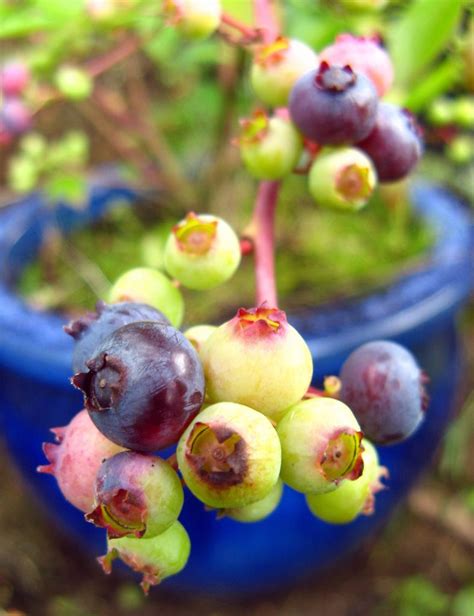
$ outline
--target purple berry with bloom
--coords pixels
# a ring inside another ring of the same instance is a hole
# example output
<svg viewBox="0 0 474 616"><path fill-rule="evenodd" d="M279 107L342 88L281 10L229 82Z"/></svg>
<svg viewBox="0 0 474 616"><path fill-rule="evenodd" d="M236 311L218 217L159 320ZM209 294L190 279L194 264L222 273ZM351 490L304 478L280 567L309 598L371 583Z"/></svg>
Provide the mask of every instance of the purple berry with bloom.
<svg viewBox="0 0 474 616"><path fill-rule="evenodd" d="M403 441L415 431L423 420L427 403L427 397L424 386L427 379L410 352L398 344L388 341L375 341L363 345L354 351L343 364L340 375L342 386L340 397L352 410L360 424L365 436L370 440L379 444L388 444Z"/></svg>
<svg viewBox="0 0 474 616"><path fill-rule="evenodd" d="M133 450L145 452L157 451L177 442L182 433L200 409L204 399L204 375L198 355L193 347L183 334L171 326L156 322L146 321L131 323L116 330L95 350L95 354L87 363L88 371L77 373L72 379L73 384L83 391L87 410L98 429L113 442Z"/></svg>
<svg viewBox="0 0 474 616"><path fill-rule="evenodd" d="M323 61L318 68L303 75L296 83L290 95L289 108L292 120L301 131L305 137L322 145L337 145L354 143L367 137L375 125L378 97L374 86L368 78L361 74L355 73L350 66L330 65Z"/></svg>

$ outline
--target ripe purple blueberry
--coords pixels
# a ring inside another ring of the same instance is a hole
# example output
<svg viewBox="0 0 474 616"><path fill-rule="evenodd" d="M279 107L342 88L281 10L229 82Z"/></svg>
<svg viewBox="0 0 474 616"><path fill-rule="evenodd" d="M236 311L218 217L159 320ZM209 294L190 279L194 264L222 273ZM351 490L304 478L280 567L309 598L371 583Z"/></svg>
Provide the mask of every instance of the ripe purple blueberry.
<svg viewBox="0 0 474 616"><path fill-rule="evenodd" d="M349 65L354 72L364 75L371 80L376 89L380 97L387 93L393 83L394 73L392 63L388 54L381 46L376 39L365 37L359 37L345 33L337 36L335 43L327 47L320 52L320 59L330 64L336 64L342 66Z"/></svg>
<svg viewBox="0 0 474 616"><path fill-rule="evenodd" d="M90 511L94 505L96 476L101 465L104 460L120 452L122 448L109 440L95 427L86 410L82 410L71 421L67 426L50 430L55 434L57 443L43 443L43 451L50 464L39 466L37 470L42 473L50 473L56 477L60 490L66 499L76 507L84 512Z"/></svg>
<svg viewBox="0 0 474 616"><path fill-rule="evenodd" d="M378 102L377 93L371 81L361 74L355 73L350 66L331 66L326 62L322 62L318 69L306 73L297 81L290 95L289 108L292 120L301 131L305 137L322 145L335 145L355 143L366 137L374 127Z"/></svg>
<svg viewBox="0 0 474 616"><path fill-rule="evenodd" d="M169 325L169 321L161 312L146 304L130 302L125 302L109 305L104 302L97 302L96 311L74 320L64 327L65 332L74 338L75 342L73 354L73 373L87 371L86 361L92 357L96 348L112 333L120 327L129 323L139 321L153 321Z"/></svg>
<svg viewBox="0 0 474 616"><path fill-rule="evenodd" d="M156 451L175 443L194 416L199 412L204 398L204 377L198 355L188 340L178 330L164 324L150 321L130 323L116 330L95 350L95 354L86 364L89 370L75 375L72 379L73 384L84 392L86 407L93 421L100 431L112 441L127 448L144 452Z"/></svg>
<svg viewBox="0 0 474 616"><path fill-rule="evenodd" d="M357 147L367 153L374 163L379 181L384 182L392 182L402 179L410 173L419 160L422 154L422 143L420 135L420 130L414 118L409 112L389 103L379 103L375 124L373 129L368 136L358 143Z"/></svg>
<svg viewBox="0 0 474 616"><path fill-rule="evenodd" d="M130 535L147 538L161 534L177 520L182 508L184 497L181 483L176 473L166 461L158 457L129 451L125 451L106 460L101 466L97 475L95 507L85 518L98 526L106 528L110 539Z"/></svg>
<svg viewBox="0 0 474 616"><path fill-rule="evenodd" d="M403 347L391 341L374 341L361 346L350 355L343 365L340 375L342 386L340 398L350 406L358 420L366 437L375 443L388 444L403 441L413 433L423 420L427 402L427 398L424 385L426 378L411 353Z"/></svg>

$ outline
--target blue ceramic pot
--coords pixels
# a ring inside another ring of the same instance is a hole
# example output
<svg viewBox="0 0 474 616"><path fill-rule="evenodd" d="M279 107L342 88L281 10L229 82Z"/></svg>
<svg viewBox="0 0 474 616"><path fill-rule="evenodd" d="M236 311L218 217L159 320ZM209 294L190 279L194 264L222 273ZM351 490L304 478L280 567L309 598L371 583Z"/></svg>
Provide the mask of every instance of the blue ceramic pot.
<svg viewBox="0 0 474 616"><path fill-rule="evenodd" d="M437 242L423 265L405 275L384 291L360 300L326 307L291 320L306 338L314 357L316 384L327 374L337 374L343 360L357 346L372 339L389 338L400 342L412 350L430 377L431 404L424 425L407 443L380 449L381 460L391 471L390 488L379 495L376 514L343 527L332 527L316 520L307 510L303 496L286 488L281 505L267 520L252 525L240 524L227 519L218 520L188 493L181 519L191 536L192 552L187 569L166 584L188 591L198 590L216 593L239 594L271 590L293 583L309 572L328 567L345 557L374 532L403 498L421 471L428 466L448 423L461 367L460 350L456 334L455 316L472 288L472 232L468 213L452 196L430 185L418 185L412 194L416 209L437 231ZM51 213L36 195L8 208L0 214L0 415L5 439L17 463L47 508L55 524L77 538L78 544L96 554L104 552L104 534L84 521L83 515L63 500L52 477L35 474L35 467L44 460L40 443L51 438L48 428L67 424L82 405L81 395L69 385L72 340L62 332L63 319L58 315L34 311L23 303L9 286L26 262L33 258L51 221ZM85 224L102 213L118 198L132 201L134 193L126 188L94 187L91 192L88 211L82 213L60 206L57 216L64 230Z"/></svg>

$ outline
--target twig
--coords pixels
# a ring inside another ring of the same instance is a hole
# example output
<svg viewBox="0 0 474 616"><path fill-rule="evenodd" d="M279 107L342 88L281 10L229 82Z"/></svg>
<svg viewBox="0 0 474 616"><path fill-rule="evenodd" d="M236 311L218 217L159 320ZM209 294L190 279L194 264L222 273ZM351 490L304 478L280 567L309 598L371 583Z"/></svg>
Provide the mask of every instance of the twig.
<svg viewBox="0 0 474 616"><path fill-rule="evenodd" d="M221 27L218 32L230 43L242 46L248 45L257 42L261 37L262 33L258 28L254 28L247 25L228 14L224 13L221 16ZM222 25L227 26L232 29L236 30L241 34L241 38L234 38L229 35L226 30L222 29Z"/></svg>
<svg viewBox="0 0 474 616"><path fill-rule="evenodd" d="M102 56L91 61L84 66L84 70L88 73L91 78L94 78L105 72L131 55L138 49L141 43L140 39L135 36L130 36L121 40L117 46ZM43 87L41 91L42 99L37 108L33 110L33 115L37 114L46 104L60 100L64 98L64 94L55 88Z"/></svg>
<svg viewBox="0 0 474 616"><path fill-rule="evenodd" d="M130 67L127 83L130 94L128 98L131 106L135 108L136 112L134 116L136 120L135 128L159 164L163 186L167 188L170 193L178 197L186 209L192 207L194 200L192 188L182 171L181 167L169 146L166 139L157 126L150 121L151 115L151 107L150 98L139 62L136 58Z"/></svg>
<svg viewBox="0 0 474 616"><path fill-rule="evenodd" d="M147 179L153 187L160 188L161 182L157 173L149 163L148 158L142 154L140 149L127 143L122 137L122 133L109 124L108 120L100 110L87 101L84 101L77 105L78 110L93 124L95 128L108 142L124 162L128 163L132 162L142 173Z"/></svg>
<svg viewBox="0 0 474 616"><path fill-rule="evenodd" d="M141 40L133 34L121 40L117 46L102 56L99 57L92 60L85 66L85 70L88 72L89 76L93 78L98 76L124 60L137 51L141 44Z"/></svg>

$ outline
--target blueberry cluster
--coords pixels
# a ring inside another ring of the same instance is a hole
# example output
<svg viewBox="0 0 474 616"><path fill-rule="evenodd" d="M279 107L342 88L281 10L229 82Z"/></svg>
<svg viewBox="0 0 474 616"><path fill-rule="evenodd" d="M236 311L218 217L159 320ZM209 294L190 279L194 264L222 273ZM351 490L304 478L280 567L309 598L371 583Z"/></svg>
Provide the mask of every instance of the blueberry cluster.
<svg viewBox="0 0 474 616"><path fill-rule="evenodd" d="M422 153L422 143L419 129L414 118L408 111L378 99L387 93L393 81L393 70L389 56L376 40L344 34L338 36L334 44L322 50L319 55L301 42L280 37L270 44L262 45L256 52L251 71L251 81L258 98L268 106L276 108L272 116L261 110L242 122L242 132L238 140L244 165L255 178L271 180L281 179L293 171L309 174L309 191L318 204L344 210L357 210L367 203L378 182L393 182L405 178L414 168Z"/></svg>
<svg viewBox="0 0 474 616"><path fill-rule="evenodd" d="M83 392L85 408L66 427L53 430L59 443L43 445L49 463L38 470L54 474L66 499L85 513L86 520L107 530L108 550L100 562L107 573L116 557L143 574L143 590L184 568L190 552L190 538L178 520L184 501L183 485L206 507L240 522L254 522L269 516L279 504L284 488L302 493L312 514L329 523L342 524L374 511L375 496L389 472L380 465L375 445L399 442L411 435L422 421L426 405L425 378L410 353L393 342L377 341L356 349L343 366L340 377L327 378L323 390L312 389L313 360L308 346L280 309L267 303L248 309L241 308L233 318L219 326L201 324L180 332L185 312L180 286L199 291L212 289L230 279L241 262L240 239L227 222L213 215L189 213L170 233L164 251L164 272L149 268L129 269L112 286L106 301L96 311L69 324L66 330L75 340L72 384ZM281 37L257 47L249 78L258 97L275 111L271 117L261 109L242 122L242 133L238 141L244 164L257 179L278 180L295 170L308 173L310 193L319 203L342 209L358 209L367 202L377 182L391 182L407 176L422 153L417 126L409 113L379 100L391 85L393 76L389 56L375 41L344 35L318 55L302 42ZM201 39L214 32L222 20L219 0L165 0L164 7L169 20L188 38Z"/></svg>
<svg viewBox="0 0 474 616"><path fill-rule="evenodd" d="M100 561L107 572L116 557L143 574L144 590L184 568L190 552L190 539L178 519L185 499L182 484L207 507L240 522L254 522L269 516L278 505L285 485L305 495L311 513L334 525L349 522L359 515L373 513L375 496L388 472L380 466L376 450L369 440L383 444L400 441L409 436L422 421L425 402L422 374L410 352L391 342L376 342L361 347L348 358L341 371L342 384L336 377L326 380L324 392L310 388L313 372L312 356L303 338L288 322L284 311L266 305L238 311L235 317L219 326L197 325L181 333L167 318L178 313L171 303L177 288L162 272L129 270L112 288L116 303L99 303L96 310L72 322L64 329L75 341L72 384L83 392L85 408L66 427L53 430L59 444L45 443L44 450L49 462L38 470L54 474L66 499L85 513L86 520L107 530L108 552ZM181 282L195 288L211 287L231 277L241 255L237 237L227 222L212 216L191 214L175 226L167 242L165 265ZM166 459L157 454L172 446L176 452Z"/></svg>

